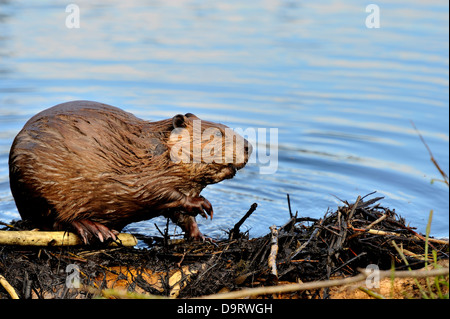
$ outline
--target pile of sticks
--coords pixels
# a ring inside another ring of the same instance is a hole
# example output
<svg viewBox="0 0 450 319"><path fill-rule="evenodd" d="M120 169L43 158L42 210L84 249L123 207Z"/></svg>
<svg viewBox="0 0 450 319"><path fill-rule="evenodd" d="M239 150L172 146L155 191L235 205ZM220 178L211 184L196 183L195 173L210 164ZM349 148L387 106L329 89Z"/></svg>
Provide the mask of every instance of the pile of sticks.
<svg viewBox="0 0 450 319"><path fill-rule="evenodd" d="M405 268L404 261L392 242L401 243L402 251L406 256L409 266L417 268L423 267L426 240L430 251L435 250L440 258L448 258L448 240L428 238L416 232L415 228L407 226L404 219L391 210L376 203L384 197L378 197L364 201L364 199L372 193L363 198L359 196L354 203L342 202L346 205L339 207L336 211L331 213L328 211L322 219L300 218L292 216L289 222L274 232L272 226L272 237L279 233L280 241L282 246L277 249L284 252L278 259L278 263L285 264L290 264L298 262L309 263L317 262L315 279L329 279L334 275L344 276L358 274L358 269L372 263L377 265L382 269L390 269L393 263L400 268ZM305 226L304 221L313 222L311 226ZM326 270L318 271L317 266ZM269 268L274 269L273 263ZM427 257L431 260L431 255Z"/></svg>
<svg viewBox="0 0 450 319"><path fill-rule="evenodd" d="M329 298L328 290L333 280L353 281L365 277L361 270L372 264L387 272L393 265L397 271L423 268L427 259L448 259L448 241L436 239L416 232L414 228L406 225L405 220L393 211L378 204L382 197L368 198L371 194L363 197L358 197L354 203L343 201L336 211L328 210L322 218L301 217L292 212L288 194L289 220L283 225L273 225L266 236L249 239L248 232L243 233L239 230L248 217L256 211L257 205L253 204L245 215L228 233L228 238L216 241L194 242L170 238L167 232L162 232L162 238L151 238L148 249L138 249L122 246L104 247L93 249L89 247L53 247L0 246L0 279L4 288L0 288L0 297L9 297L5 291L15 291L18 298L89 298L101 296L121 298L131 293L133 297L146 298L157 296L188 298L210 295L220 298L239 292L244 297L247 289L271 289L288 291L296 298ZM81 286L77 289L68 289L66 268L74 265L78 267ZM249 292L249 296L257 292Z"/></svg>
<svg viewBox="0 0 450 319"><path fill-rule="evenodd" d="M245 234L239 233L239 228L243 223L242 219L230 232L230 240L218 243L220 253L209 260L210 267L201 272L201 281L194 281L188 295L197 295L196 285L199 291L212 293L219 290L230 291L247 287L274 285L284 282L308 282L355 276L361 274L361 270L372 264L377 266L380 270L389 270L393 265L399 271L407 268L418 269L425 266L425 259L432 260L431 251L435 251L438 259L448 259L448 241L430 238L416 232L414 228L406 225L404 219L391 210L382 206L378 203L383 197L365 199L373 193L362 198L359 196L353 204L342 200L343 205L334 212L327 211L324 217L320 219L296 216L292 212L288 195L290 218L288 222L280 227L275 226L270 227L270 233L263 237L247 240ZM328 288L321 290L303 292L310 298L328 298ZM230 269L227 275L220 271L220 267ZM244 218L256 210L254 204ZM221 284L217 287L212 287L204 282Z"/></svg>

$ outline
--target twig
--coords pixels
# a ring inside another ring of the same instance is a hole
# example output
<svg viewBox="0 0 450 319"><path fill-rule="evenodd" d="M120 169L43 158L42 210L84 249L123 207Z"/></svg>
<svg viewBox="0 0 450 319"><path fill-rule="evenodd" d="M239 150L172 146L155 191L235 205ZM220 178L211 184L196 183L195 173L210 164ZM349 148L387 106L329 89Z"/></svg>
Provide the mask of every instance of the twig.
<svg viewBox="0 0 450 319"><path fill-rule="evenodd" d="M0 276L0 283L5 289L8 292L12 299L19 299L19 298L15 290L9 283L1 274Z"/></svg>
<svg viewBox="0 0 450 319"><path fill-rule="evenodd" d="M367 230L371 229L373 226L379 223L384 220L387 216L387 214L382 215L380 218L379 218L370 224L366 227L364 228Z"/></svg>
<svg viewBox="0 0 450 319"><path fill-rule="evenodd" d="M304 262L320 262L319 260L303 259L300 259L296 260L291 260L291 263L295 263L299 262L297 263Z"/></svg>
<svg viewBox="0 0 450 319"><path fill-rule="evenodd" d="M330 232L339 237L342 237L342 235L331 229L327 226L322 226L324 225L320 226L324 229L325 229ZM339 219L338 222L340 221Z"/></svg>
<svg viewBox="0 0 450 319"><path fill-rule="evenodd" d="M289 194L287 194L288 207L289 209L290 218L293 218L293 214L292 213L290 199Z"/></svg>
<svg viewBox="0 0 450 319"><path fill-rule="evenodd" d="M358 207L359 201L361 200L361 196L358 196L355 203L354 204L350 213L348 217L348 221L352 221L351 220L355 212L357 207Z"/></svg>
<svg viewBox="0 0 450 319"><path fill-rule="evenodd" d="M403 235L402 234L389 231L385 231L365 228L364 229L356 228L352 226L348 227L355 231L362 232L366 232L370 234L388 236L395 236L400 237ZM449 241L447 240L442 239L428 238L428 242L433 242L439 244L445 245L449 245ZM425 240L425 238L419 234L411 230L410 230L418 239L426 241ZM429 244L432 248L437 250L435 247L430 244Z"/></svg>
<svg viewBox="0 0 450 319"><path fill-rule="evenodd" d="M187 253L186 254L186 250L182 255L180 260L177 264L176 262L177 267L181 268L181 265L184 260L185 257Z"/></svg>
<svg viewBox="0 0 450 319"><path fill-rule="evenodd" d="M330 275L334 274L335 273L342 268L346 266L355 260L367 254L367 252L363 252L358 255L352 258L338 267L336 268L332 271L331 271Z"/></svg>
<svg viewBox="0 0 450 319"><path fill-rule="evenodd" d="M349 284L359 282L365 280L372 272L363 272L360 274L355 276L342 279L328 280L314 282L294 284L286 284L282 285L244 289L243 290L226 293L222 293L200 297L202 299L234 299L260 295L279 293L284 293L307 290L324 288ZM389 277L400 278L422 278L440 276L445 276L449 274L449 268L438 268L440 269L424 270L402 271L394 271L388 270L379 272L379 280Z"/></svg>
<svg viewBox="0 0 450 319"><path fill-rule="evenodd" d="M365 195L361 198L363 200L367 197L372 195L376 193L378 191L374 191Z"/></svg>
<svg viewBox="0 0 450 319"><path fill-rule="evenodd" d="M412 270L405 256L402 251L397 245L393 239L391 243L392 244L399 254L410 272L412 272ZM417 278L414 278L415 283L419 289L422 295L422 296L426 296L426 295L422 287L418 281Z"/></svg>
<svg viewBox="0 0 450 319"><path fill-rule="evenodd" d="M99 295L98 294L102 295L103 298L114 299L168 299L168 297L158 295L146 294L142 294L134 292L130 292L122 289L106 289L100 290L93 287L86 286L82 289L90 293Z"/></svg>
<svg viewBox="0 0 450 319"><path fill-rule="evenodd" d="M358 208L364 208L369 206L382 199L384 199L384 197L377 197L375 198L374 198L364 202L361 202L358 206ZM374 193L376 192L374 192L369 194L361 198L361 200L365 198L365 197L370 195Z"/></svg>
<svg viewBox="0 0 450 319"><path fill-rule="evenodd" d="M377 293L364 287L359 287L358 289L364 292L368 295L374 298L379 299L385 299L385 297L380 294Z"/></svg>
<svg viewBox="0 0 450 319"><path fill-rule="evenodd" d="M447 174L442 170L432 154L431 150L425 141L419 130L417 128L412 120L411 119L411 124L416 131L420 138L422 142L425 146L428 151L429 155L430 155L430 159L438 170L443 178L445 179L443 180L446 185L449 186L449 183Z"/></svg>
<svg viewBox="0 0 450 319"><path fill-rule="evenodd" d="M167 218L166 226L163 233L156 223L154 223L154 225L163 238L163 243L164 247L166 247L168 246L169 238L170 236L168 235L169 223L169 218Z"/></svg>
<svg viewBox="0 0 450 319"><path fill-rule="evenodd" d="M272 275L277 279L278 277L276 262L277 255L278 251L278 231L277 227L274 225L270 227L271 233L271 248L270 253L268 259L268 265Z"/></svg>
<svg viewBox="0 0 450 319"><path fill-rule="evenodd" d="M317 234L319 232L319 228L317 227L313 232L309 239L297 249L292 253L291 254L290 259L292 259L296 257L310 242Z"/></svg>
<svg viewBox="0 0 450 319"><path fill-rule="evenodd" d="M377 235L388 236L402 236L402 234L391 232L379 230L364 228L365 229L355 228L353 226L349 227L349 228L355 231L364 232L371 234Z"/></svg>
<svg viewBox="0 0 450 319"><path fill-rule="evenodd" d="M165 235L164 234L160 229L156 223L154 223L155 228L156 228L161 235L162 236L165 238Z"/></svg>
<svg viewBox="0 0 450 319"><path fill-rule="evenodd" d="M250 215L255 211L257 207L257 203L253 203L247 213L243 216L239 222L235 224L235 226L231 229L229 237L229 240L239 237L239 231L241 226Z"/></svg>
<svg viewBox="0 0 450 319"><path fill-rule="evenodd" d="M0 225L6 226L7 227L11 229L15 229L15 227L13 225L5 223L1 221L0 220Z"/></svg>

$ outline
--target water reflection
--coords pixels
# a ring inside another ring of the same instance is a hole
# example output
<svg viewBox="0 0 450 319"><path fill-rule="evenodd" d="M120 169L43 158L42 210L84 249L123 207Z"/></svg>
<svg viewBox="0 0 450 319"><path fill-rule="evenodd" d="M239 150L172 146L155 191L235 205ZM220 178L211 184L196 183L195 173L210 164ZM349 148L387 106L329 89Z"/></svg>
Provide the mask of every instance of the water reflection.
<svg viewBox="0 0 450 319"><path fill-rule="evenodd" d="M393 208L423 231L431 208L435 211L434 233L448 236L448 189L439 183L429 184L438 174L410 122L414 121L432 149L442 168L448 172L448 115L448 3L444 1L378 1L382 14L381 29L368 29L364 26L366 2L360 1L325 1L305 3L293 0L265 0L260 2L175 0L171 1L76 1L81 10L81 29L68 29L64 26L66 1L14 2L0 0L0 220L8 220L17 215L8 186L7 157L12 140L28 118L43 109L64 101L79 99L95 100L121 107L145 119L159 120L180 113L192 112L203 118L242 128L278 128L279 162L276 174L262 176L257 165L249 165L233 179L207 188L204 194L215 206L215 221L201 221L202 232L214 236L235 223L254 201L259 203L258 209L248 222L254 236L264 234L271 224L283 224L287 218L286 193L290 193L292 204L303 216L321 217L328 207L334 207L340 202L332 195L349 200L376 190L387 199L382 203ZM154 231L153 221L129 226L143 233Z"/></svg>

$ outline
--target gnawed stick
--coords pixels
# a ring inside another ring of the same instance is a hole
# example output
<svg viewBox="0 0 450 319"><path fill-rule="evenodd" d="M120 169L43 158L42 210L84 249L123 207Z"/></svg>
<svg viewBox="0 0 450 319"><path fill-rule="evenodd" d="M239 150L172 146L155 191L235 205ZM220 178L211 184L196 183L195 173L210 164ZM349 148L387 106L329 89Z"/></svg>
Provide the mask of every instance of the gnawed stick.
<svg viewBox="0 0 450 319"><path fill-rule="evenodd" d="M74 233L61 231L0 231L0 245L9 245L32 246L73 246L84 245L83 241ZM117 241L108 243L109 246L116 246L120 245L127 246L135 246L137 243L137 239L132 234L124 233L120 233L117 237Z"/></svg>
<svg viewBox="0 0 450 319"><path fill-rule="evenodd" d="M8 292L12 299L19 299L19 298L15 290L9 283L1 274L0 277L0 285L4 287L7 292Z"/></svg>
<svg viewBox="0 0 450 319"><path fill-rule="evenodd" d="M376 235L389 236L395 236L400 237L403 235L400 233L398 233L387 231L372 229L367 229L367 227L364 229L357 228L353 227L349 227L349 229L363 233L367 233ZM450 241L443 239L428 238L428 241L431 242L444 245L448 245ZM419 238L417 239L425 240L422 236L416 233L414 233L415 237Z"/></svg>
<svg viewBox="0 0 450 319"><path fill-rule="evenodd" d="M388 236L395 236L400 237L403 235L400 233L398 233L387 231L373 229L369 229L367 228L361 229L353 227L348 227L351 229L359 232L377 235Z"/></svg>
<svg viewBox="0 0 450 319"><path fill-rule="evenodd" d="M268 265L272 275L277 279L278 279L278 274L277 270L276 261L278 250L278 231L277 227L274 225L270 227L271 233L271 248L270 253L268 259Z"/></svg>
<svg viewBox="0 0 450 319"><path fill-rule="evenodd" d="M370 230L373 226L379 223L385 219L389 215L385 214L383 215L379 218L364 228L367 230Z"/></svg>

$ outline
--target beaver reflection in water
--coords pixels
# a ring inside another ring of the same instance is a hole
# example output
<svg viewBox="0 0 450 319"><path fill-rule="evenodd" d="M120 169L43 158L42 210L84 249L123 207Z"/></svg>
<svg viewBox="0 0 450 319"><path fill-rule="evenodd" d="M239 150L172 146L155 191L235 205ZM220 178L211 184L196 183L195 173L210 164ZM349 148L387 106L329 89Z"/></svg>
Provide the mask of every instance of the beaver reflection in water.
<svg viewBox="0 0 450 319"><path fill-rule="evenodd" d="M169 119L151 122L142 120L113 106L87 101L75 101L57 105L41 112L30 119L16 137L11 148L9 160L10 186L19 212L23 220L29 220L34 225L42 229L71 230L79 234L85 243L95 240L115 239L119 231L129 223L145 220L161 215L168 217L182 228L188 238L204 239L195 220L197 214L213 217L212 203L199 194L205 186L233 177L237 171L245 166L252 151L251 145L242 137L223 125L201 120L193 114L177 115ZM241 157L236 145L241 145L242 152ZM180 134L174 134L173 130L178 130ZM213 157L205 156L212 153Z"/></svg>

